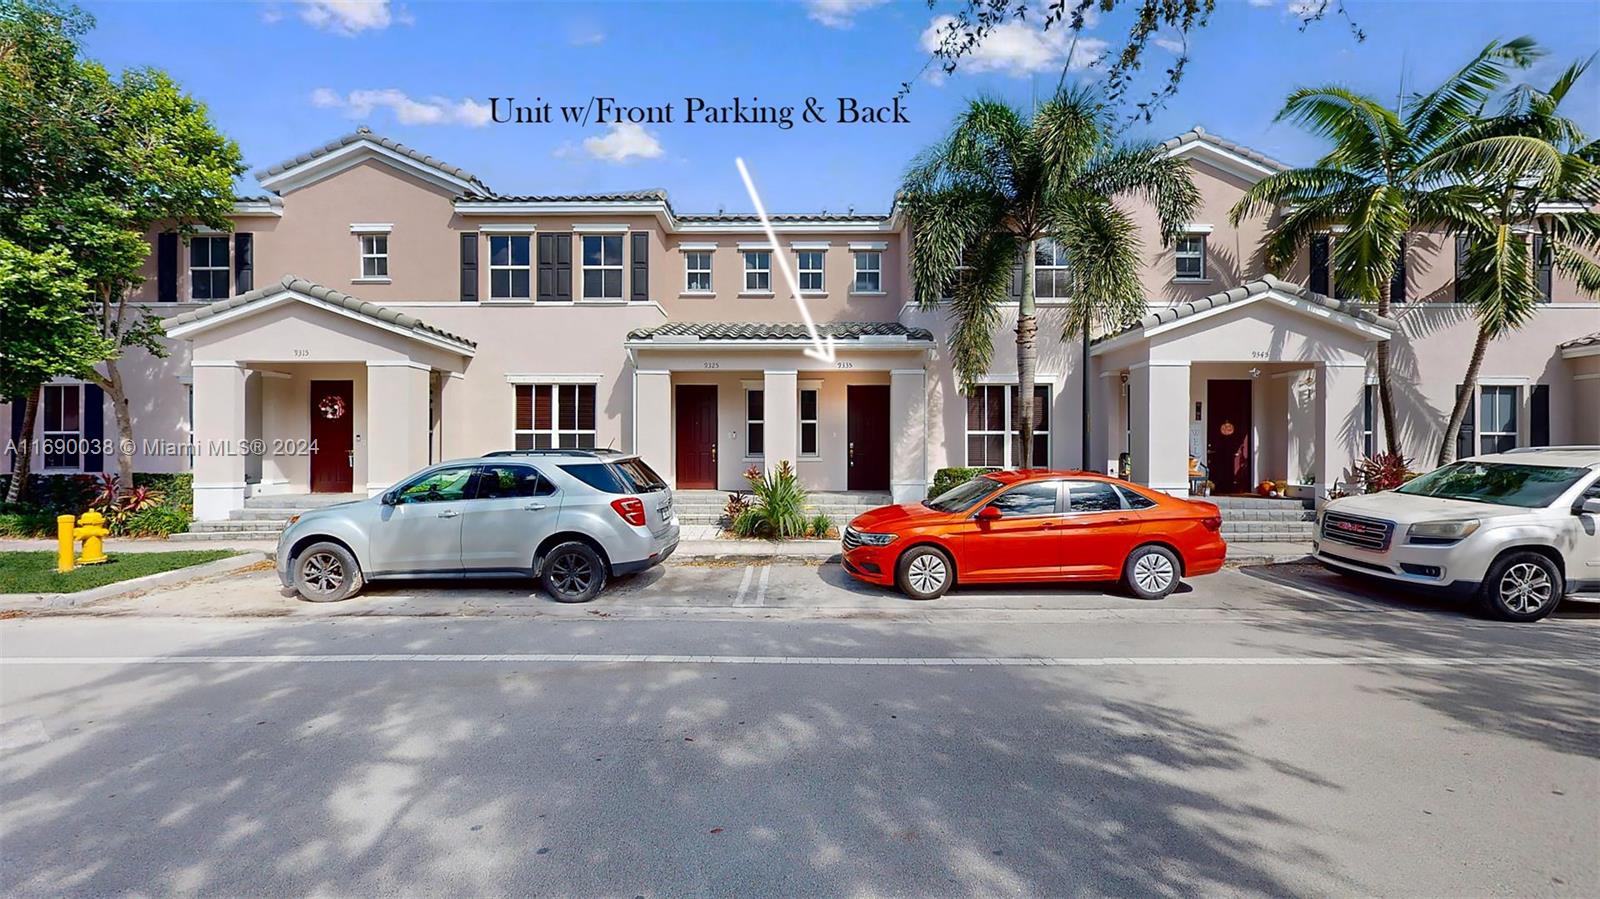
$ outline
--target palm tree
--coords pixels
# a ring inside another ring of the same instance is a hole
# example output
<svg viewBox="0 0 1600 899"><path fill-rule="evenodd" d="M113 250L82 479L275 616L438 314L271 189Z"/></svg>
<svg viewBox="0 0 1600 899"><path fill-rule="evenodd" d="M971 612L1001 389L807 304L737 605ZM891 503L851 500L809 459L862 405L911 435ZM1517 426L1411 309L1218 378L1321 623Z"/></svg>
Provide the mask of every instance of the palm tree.
<svg viewBox="0 0 1600 899"><path fill-rule="evenodd" d="M1288 210L1273 228L1264 247L1267 266L1281 270L1292 264L1301 247L1336 224L1344 229L1332 243L1331 266L1341 293L1375 304L1378 315L1390 315L1392 278L1404 254L1407 233L1423 228L1454 232L1482 219L1472 187L1457 180L1442 179L1425 169L1451 138L1472 122L1485 103L1508 82L1510 69L1526 66L1538 55L1531 38L1523 37L1504 43L1493 42L1430 93L1403 99L1397 111L1379 101L1335 85L1294 90L1275 120L1290 121L1333 144L1333 148L1312 166L1273 174L1252 186L1230 212L1231 223L1284 208ZM1399 456L1399 439L1391 387L1389 344L1380 340L1375 351L1379 402L1388 453Z"/></svg>
<svg viewBox="0 0 1600 899"><path fill-rule="evenodd" d="M1007 303L1014 264L1021 253L1023 274L1016 329L1019 388L1013 424L1031 458L1037 345L1035 268L1042 241L1050 238L1068 255L1071 304L1064 338L1082 334L1086 345L1090 329L1118 327L1146 311L1139 278L1140 244L1131 218L1113 199L1130 196L1150 203L1158 214L1164 242L1176 237L1200 201L1186 162L1168 157L1152 146L1121 146L1112 141L1113 125L1103 104L1088 90L1061 91L1027 116L997 100L975 99L957 119L949 135L914 161L903 181L899 202L912 228L911 268L917 305L926 311L947 304L951 320L950 353L964 391L990 369L994 333ZM1089 466L1088 354L1084 354L1083 465Z"/></svg>
<svg viewBox="0 0 1600 899"><path fill-rule="evenodd" d="M1542 298L1538 269L1547 268L1569 275L1586 294L1600 294L1600 216L1589 207L1600 194L1600 141L1590 142L1576 123L1560 114L1559 106L1593 60L1569 65L1547 91L1524 85L1508 93L1499 112L1459 132L1424 168L1426 174L1473 186L1487 215L1466 231L1466 250L1463 262L1463 291L1480 324L1461 388L1448 419L1437 457L1440 465L1454 461L1457 435L1474 392L1488 342L1522 327L1533 316Z"/></svg>

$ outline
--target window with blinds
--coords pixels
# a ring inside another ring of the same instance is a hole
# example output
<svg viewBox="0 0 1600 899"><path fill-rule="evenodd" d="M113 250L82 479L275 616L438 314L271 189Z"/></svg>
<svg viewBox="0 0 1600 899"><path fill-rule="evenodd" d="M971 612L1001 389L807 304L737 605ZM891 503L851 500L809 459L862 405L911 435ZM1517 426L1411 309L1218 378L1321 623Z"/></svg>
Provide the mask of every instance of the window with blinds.
<svg viewBox="0 0 1600 899"><path fill-rule="evenodd" d="M516 391L514 436L516 449L593 449L596 445L596 386L591 384L541 384L537 385L517 385Z"/></svg>

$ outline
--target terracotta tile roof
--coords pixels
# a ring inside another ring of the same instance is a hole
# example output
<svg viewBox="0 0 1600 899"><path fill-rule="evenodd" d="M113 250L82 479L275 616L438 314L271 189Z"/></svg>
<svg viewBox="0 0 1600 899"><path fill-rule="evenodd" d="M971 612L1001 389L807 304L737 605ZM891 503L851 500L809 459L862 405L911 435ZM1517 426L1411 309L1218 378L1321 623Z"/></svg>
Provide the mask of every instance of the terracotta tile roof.
<svg viewBox="0 0 1600 899"><path fill-rule="evenodd" d="M1201 299L1174 305L1148 314L1126 329L1099 339L1103 341L1134 331L1150 328L1187 318L1208 310L1255 297L1272 290L1324 307L1362 322L1394 331L1400 329L1396 319L1376 315L1357 301L1332 298L1312 291L1307 287L1267 275L1229 290L1218 292Z"/></svg>
<svg viewBox="0 0 1600 899"><path fill-rule="evenodd" d="M1197 141L1209 144L1278 171L1285 171L1291 167L1275 159L1243 145L1207 132L1203 127L1196 125L1190 130L1163 142L1160 146L1171 150L1190 142Z"/></svg>
<svg viewBox="0 0 1600 899"><path fill-rule="evenodd" d="M1558 347L1560 349L1573 349L1581 347L1596 346L1600 346L1600 332L1596 332L1561 343Z"/></svg>
<svg viewBox="0 0 1600 899"><path fill-rule="evenodd" d="M364 301L339 291L288 274L279 282L257 289L163 320L163 327L169 331L176 327L203 320L289 292L299 293L340 307L379 322L439 338L473 348L477 345L474 341L429 325L414 317L391 308Z"/></svg>
<svg viewBox="0 0 1600 899"><path fill-rule="evenodd" d="M491 196L494 192L476 176L458 167L416 150L391 139L374 134L365 126L356 131L342 136L321 146L256 172L255 176L259 179L269 178L360 141L369 141L452 177L469 182L477 192Z"/></svg>
<svg viewBox="0 0 1600 899"><path fill-rule="evenodd" d="M658 188L636 190L577 194L468 195L461 197L459 202L478 203L596 203L642 201L662 202L680 223L748 223L756 227L760 221L753 212L677 213L673 208L666 190ZM884 213L856 213L852 211L844 213L812 212L796 213L773 213L769 215L771 221L779 223L804 222L882 222L889 216Z"/></svg>
<svg viewBox="0 0 1600 899"><path fill-rule="evenodd" d="M460 198L460 202L499 203L623 202L627 201L650 200L668 202L666 190L652 188L643 190L606 192L582 194L535 194L505 195L488 193L482 194L469 194Z"/></svg>
<svg viewBox="0 0 1600 899"><path fill-rule="evenodd" d="M798 323L731 322L671 322L658 326L633 330L628 335L629 341L649 341L660 337L677 338L693 338L705 341L807 341L809 337L806 327ZM924 328L909 328L897 322L823 322L816 325L819 335L842 341L876 337L891 338L899 337L909 341L931 341L934 337Z"/></svg>

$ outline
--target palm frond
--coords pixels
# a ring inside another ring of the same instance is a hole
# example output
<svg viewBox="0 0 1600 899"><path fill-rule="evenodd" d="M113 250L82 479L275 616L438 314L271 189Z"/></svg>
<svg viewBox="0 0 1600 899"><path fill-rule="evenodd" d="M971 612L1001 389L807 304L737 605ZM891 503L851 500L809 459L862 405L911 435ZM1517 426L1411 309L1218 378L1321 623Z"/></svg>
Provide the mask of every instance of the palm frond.
<svg viewBox="0 0 1600 899"><path fill-rule="evenodd" d="M1463 267L1462 283L1464 299L1473 307L1481 330L1491 338L1497 338L1518 329L1529 320L1537 309L1541 298L1532 279L1531 254L1528 242L1510 223L1501 222L1489 232L1476 234L1469 242Z"/></svg>
<svg viewBox="0 0 1600 899"><path fill-rule="evenodd" d="M1405 120L1405 127L1411 144L1426 149L1444 139L1464 122L1478 115L1495 93L1505 86L1513 69L1525 68L1544 54L1531 37L1522 36L1503 43L1496 41L1489 43L1471 60L1432 91L1413 100Z"/></svg>
<svg viewBox="0 0 1600 899"><path fill-rule="evenodd" d="M993 354L993 335L1002 322L1002 310L1008 298L1013 269L1020 250L1020 243L1013 235L992 233L982 236L968 251L968 269L954 282L947 309L950 332L948 340L952 366L964 391L969 388L988 372Z"/></svg>
<svg viewBox="0 0 1600 899"><path fill-rule="evenodd" d="M1071 184L1077 191L1104 197L1130 196L1150 204L1156 213L1163 245L1168 245L1183 233L1184 226L1193 219L1201 201L1200 193L1194 183L1188 161L1170 156L1155 145L1117 145L1097 153Z"/></svg>
<svg viewBox="0 0 1600 899"><path fill-rule="evenodd" d="M914 298L920 308L929 309L938 305L947 295L966 251L985 235L1003 229L1003 207L996 203L994 194L974 187L960 186L928 193L912 192L902 194L899 203L911 229L910 263Z"/></svg>
<svg viewBox="0 0 1600 899"><path fill-rule="evenodd" d="M1555 268L1573 279L1583 292L1591 296L1600 295L1600 263L1571 245L1553 241L1550 247Z"/></svg>
<svg viewBox="0 0 1600 899"><path fill-rule="evenodd" d="M1138 236L1136 222L1107 197L1088 194L1077 194L1048 210L1052 236L1066 252L1071 262L1069 270L1070 302L1063 337L1081 334L1086 326L1092 333L1118 330L1144 313L1146 306L1140 275L1142 249Z"/></svg>
<svg viewBox="0 0 1600 899"><path fill-rule="evenodd" d="M1370 187L1373 182L1355 173L1334 168L1313 167L1294 169L1275 173L1250 186L1230 212L1230 222L1236 226L1245 218L1270 215L1281 207L1307 203L1332 197L1347 197Z"/></svg>
<svg viewBox="0 0 1600 899"><path fill-rule="evenodd" d="M1309 132L1330 141L1334 148L1318 163L1321 167L1342 169L1376 177L1391 169L1396 153L1406 146L1405 134L1396 116L1376 101L1347 89L1335 86L1299 89L1291 94L1275 120L1296 123Z"/></svg>

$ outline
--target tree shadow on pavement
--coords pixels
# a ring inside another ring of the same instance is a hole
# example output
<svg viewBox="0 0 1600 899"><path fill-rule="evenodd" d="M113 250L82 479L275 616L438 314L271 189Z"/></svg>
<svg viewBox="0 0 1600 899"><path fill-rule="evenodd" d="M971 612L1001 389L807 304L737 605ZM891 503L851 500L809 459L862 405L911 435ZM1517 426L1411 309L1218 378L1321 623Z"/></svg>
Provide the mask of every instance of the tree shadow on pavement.
<svg viewBox="0 0 1600 899"><path fill-rule="evenodd" d="M1340 788L1167 704L1135 698L1100 673L1038 668L949 668L740 665L335 663L136 665L117 670L29 666L30 695L11 685L6 718L36 717L51 738L10 751L0 763L0 810L5 848L0 890L9 895L206 894L695 895L1295 894L1311 883L1346 892L1360 889L1311 844L1319 822L1274 810L1266 784L1287 784L1315 800ZM467 621L422 629L352 621L262 625L249 636L188 645L189 654L607 652L607 623L507 631L505 622ZM750 640L708 635L702 652L750 651ZM810 645L798 634L768 641L778 653ZM944 641L933 652L970 656L972 647Z"/></svg>

